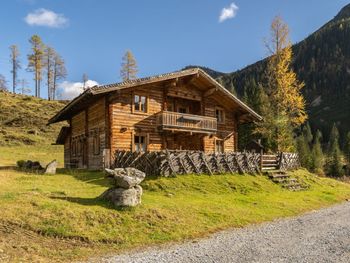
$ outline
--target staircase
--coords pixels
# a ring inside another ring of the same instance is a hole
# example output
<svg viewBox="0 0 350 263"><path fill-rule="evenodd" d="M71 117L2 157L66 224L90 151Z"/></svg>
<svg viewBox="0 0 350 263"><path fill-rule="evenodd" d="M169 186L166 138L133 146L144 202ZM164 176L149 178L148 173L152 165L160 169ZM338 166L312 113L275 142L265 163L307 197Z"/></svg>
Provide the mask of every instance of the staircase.
<svg viewBox="0 0 350 263"><path fill-rule="evenodd" d="M266 173L270 180L271 180L275 183L281 185L282 187L292 191L298 191L305 190L309 187L307 185L300 182L295 178L293 178L285 172L284 171L274 170L275 171L270 171L266 172Z"/></svg>
<svg viewBox="0 0 350 263"><path fill-rule="evenodd" d="M273 170L277 170L279 166L279 164L278 155L262 155L261 165L261 169L263 172L266 171Z"/></svg>

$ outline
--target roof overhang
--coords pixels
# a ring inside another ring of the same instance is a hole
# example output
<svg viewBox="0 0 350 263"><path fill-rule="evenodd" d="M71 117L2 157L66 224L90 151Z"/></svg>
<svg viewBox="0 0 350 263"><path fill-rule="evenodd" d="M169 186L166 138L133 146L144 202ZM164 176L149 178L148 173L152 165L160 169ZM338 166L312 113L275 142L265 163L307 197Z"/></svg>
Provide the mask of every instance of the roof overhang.
<svg viewBox="0 0 350 263"><path fill-rule="evenodd" d="M69 120L71 116L76 114L83 110L87 105L109 93L119 90L127 89L172 80L177 80L191 76L205 80L208 86L208 90L207 92L208 96L213 95L209 93L221 93L234 104L244 118L240 119L241 122L245 122L262 121L263 118L248 106L240 100L204 71L198 68L194 68L186 70L160 75L132 80L114 84L95 86L88 89L74 99L48 121L48 124L52 124L60 121Z"/></svg>

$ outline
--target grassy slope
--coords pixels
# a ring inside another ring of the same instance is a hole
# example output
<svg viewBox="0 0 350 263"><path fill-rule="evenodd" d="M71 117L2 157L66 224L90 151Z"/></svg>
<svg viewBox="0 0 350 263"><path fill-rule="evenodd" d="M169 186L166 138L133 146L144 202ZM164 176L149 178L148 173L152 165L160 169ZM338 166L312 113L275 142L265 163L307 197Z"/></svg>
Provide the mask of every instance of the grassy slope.
<svg viewBox="0 0 350 263"><path fill-rule="evenodd" d="M118 251L142 246L203 236L218 230L230 227L239 227L252 223L256 223L280 217L289 216L335 203L350 197L350 186L330 179L316 177L304 171L294 173L311 185L310 191L301 192L291 192L283 189L261 176L224 175L220 176L199 176L191 175L172 178L149 179L142 184L144 191L142 206L131 209L115 210L108 204L96 198L107 188L108 183L101 172L63 171L59 174L54 176L36 175L13 171L0 171L0 248L14 259L70 260L88 255L110 251ZM41 234L24 241L18 240L18 236L4 235L2 228L13 228L20 233L30 230ZM61 242L52 243L53 237L64 238ZM16 242L16 250L10 247ZM85 241L76 241L75 237Z"/></svg>
<svg viewBox="0 0 350 263"><path fill-rule="evenodd" d="M0 92L0 166L5 165L13 165L18 159L41 159L46 163L54 159L58 159L61 164L63 159L62 146L52 146L51 144L55 141L62 124L57 124L49 126L46 125L49 118L53 116L56 112L64 106L64 102L53 101L49 101L37 98L9 93Z"/></svg>

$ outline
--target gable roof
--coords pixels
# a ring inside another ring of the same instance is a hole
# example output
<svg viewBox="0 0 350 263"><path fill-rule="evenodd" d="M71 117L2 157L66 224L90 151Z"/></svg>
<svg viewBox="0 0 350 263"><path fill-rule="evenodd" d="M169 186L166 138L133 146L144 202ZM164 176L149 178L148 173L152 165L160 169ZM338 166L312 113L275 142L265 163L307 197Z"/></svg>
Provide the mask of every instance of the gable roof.
<svg viewBox="0 0 350 263"><path fill-rule="evenodd" d="M103 96L108 93L115 91L129 88L136 87L148 84L156 83L169 80L181 78L193 75L197 75L202 77L212 84L216 89L224 94L234 102L240 108L250 116L252 120L261 121L262 117L254 111L230 92L214 79L201 69L197 68L193 68L180 71L158 75L142 78L135 79L113 84L101 85L97 85L86 90L74 99L69 103L60 111L48 121L48 124L59 122L64 120L68 120L73 113L77 113L81 110L92 101Z"/></svg>

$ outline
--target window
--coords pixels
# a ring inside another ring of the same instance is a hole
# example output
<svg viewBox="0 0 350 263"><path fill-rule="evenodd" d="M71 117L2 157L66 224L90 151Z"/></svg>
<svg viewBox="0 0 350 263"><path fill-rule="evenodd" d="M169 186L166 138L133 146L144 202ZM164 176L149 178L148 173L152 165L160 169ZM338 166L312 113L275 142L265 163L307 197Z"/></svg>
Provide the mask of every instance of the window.
<svg viewBox="0 0 350 263"><path fill-rule="evenodd" d="M95 131L93 135L93 154L95 155L99 155L100 153L100 139L98 131Z"/></svg>
<svg viewBox="0 0 350 263"><path fill-rule="evenodd" d="M220 123L224 123L225 121L224 110L220 109L217 108L216 111L216 118L219 124Z"/></svg>
<svg viewBox="0 0 350 263"><path fill-rule="evenodd" d="M186 114L187 112L187 108L183 107L179 107L178 110L179 113L183 113Z"/></svg>
<svg viewBox="0 0 350 263"><path fill-rule="evenodd" d="M220 139L215 139L215 152L218 153L223 153L224 151L224 141Z"/></svg>
<svg viewBox="0 0 350 263"><path fill-rule="evenodd" d="M146 152L147 150L147 140L146 136L142 135L135 135L134 138L134 150L137 152Z"/></svg>
<svg viewBox="0 0 350 263"><path fill-rule="evenodd" d="M147 111L147 98L146 96L134 95L134 111L137 112L142 112L146 113Z"/></svg>

